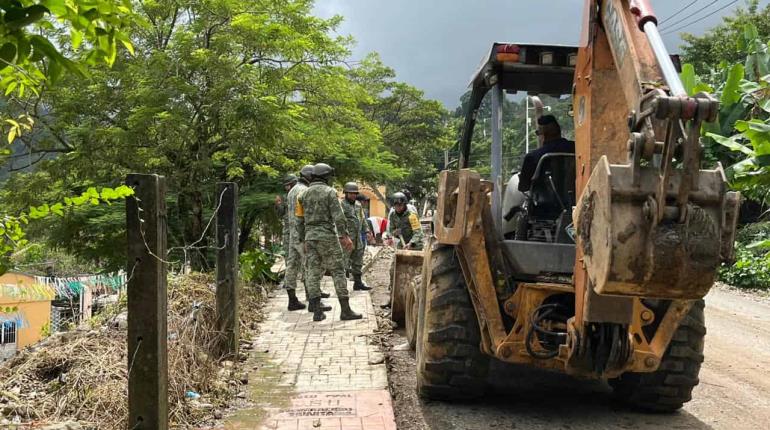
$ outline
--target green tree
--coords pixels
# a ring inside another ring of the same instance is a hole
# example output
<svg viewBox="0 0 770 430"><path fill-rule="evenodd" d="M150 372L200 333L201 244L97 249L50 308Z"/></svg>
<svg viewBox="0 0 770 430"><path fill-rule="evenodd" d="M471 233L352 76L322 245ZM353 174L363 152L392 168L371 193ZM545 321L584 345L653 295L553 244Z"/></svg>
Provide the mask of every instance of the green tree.
<svg viewBox="0 0 770 430"><path fill-rule="evenodd" d="M112 65L118 55L118 44L122 43L129 51L134 51L125 29L130 25L132 16L131 2L127 0L13 0L0 3L0 90L6 96L19 103L15 112L16 119L5 119L2 126L10 144L17 136L32 130L33 120L23 113L27 106L22 103L29 91L38 95L45 86L58 80L66 70L82 77L86 74L86 66L98 64Z"/></svg>
<svg viewBox="0 0 770 430"><path fill-rule="evenodd" d="M384 65L376 54L372 54L363 60L359 66L351 72L352 79L369 92L370 98L360 105L367 119L376 123L379 127L384 148L394 155L398 165L405 174L383 181L392 190L409 189L415 198L420 199L433 193L436 189L438 172L443 166L443 150L451 146L451 129L449 125L449 114L440 102L426 99L422 91L405 83L395 81L395 71Z"/></svg>
<svg viewBox="0 0 770 430"><path fill-rule="evenodd" d="M762 207L766 207L770 193L770 55L767 44L755 26L749 22L737 36L742 40L738 43L743 53L743 58L732 64L722 62L706 76L700 78L691 64L683 66L682 79L690 95L703 91L715 94L720 99L720 109L716 122L703 124L702 131L706 159L712 163L719 162L726 166L726 172L732 188L740 191ZM736 262L720 271L720 278L736 286L755 288L767 288L770 257L767 251L770 247L768 223L755 223L743 227L737 235L736 250Z"/></svg>
<svg viewBox="0 0 770 430"><path fill-rule="evenodd" d="M86 66L100 64L112 65L118 53L118 43L122 43L129 52L134 50L124 30L131 22L132 14L130 1L100 0L15 0L0 2L0 88L5 117L0 119L0 131L7 136L8 143L13 143L16 138L33 131L34 119L28 115L30 92L38 98L47 86L57 81L66 70L83 78ZM40 204L14 212L5 210L0 215L0 273L7 269L11 261L10 254L27 243L24 225L32 219L39 219L52 214L63 216L65 209L87 203L97 204L123 198L132 192L127 187L107 188L100 192L91 186L79 196L65 196L63 201ZM0 155L8 155L11 151L7 148L1 148Z"/></svg>
<svg viewBox="0 0 770 430"><path fill-rule="evenodd" d="M682 58L684 62L692 64L697 74L706 77L721 64L731 65L736 63L743 62L748 52L743 33L747 24L751 24L756 28L759 38L763 40L770 38L770 4L760 9L758 5L758 0L747 0L747 6L743 8L737 8L734 15L724 17L722 23L712 28L702 35L698 36L683 32L681 36L684 43L681 47Z"/></svg>
<svg viewBox="0 0 770 430"><path fill-rule="evenodd" d="M751 197L763 202L767 200L770 183L770 164L767 159L770 155L770 55L768 47L752 24L747 24L739 35L742 39L741 46L745 47L744 58L739 62L729 65L723 63L706 78L701 78L696 75L694 66L685 63L681 76L686 89L690 95L703 91L714 94L720 99L720 108L716 122L704 124L701 131L704 137L706 161L712 163L719 162L728 167L727 172L732 186ZM711 81L715 86L709 85L706 81Z"/></svg>
<svg viewBox="0 0 770 430"><path fill-rule="evenodd" d="M65 77L56 87L33 98L31 116L45 128L38 134L21 137L29 152L39 154L59 154L55 159L42 158L35 173L13 176L7 186L41 188L46 192L33 195L5 194L4 203L18 207L34 204L43 196L53 197L97 183L116 184L130 171L165 174L169 182L169 233L174 261L183 259L180 247L196 245L187 255L196 267L205 267L208 254L208 222L219 197L214 192L216 181L235 180L242 187L242 232L252 232L256 225L275 223L270 207L282 173L297 170L303 163L324 161L336 166L340 180L353 177L374 182L397 180L404 172L394 166L394 156L383 144L379 125L360 108L375 102L371 90L350 79L350 68L345 65L351 39L334 35L341 18L322 19L312 16L312 0L265 1L197 0L180 3L173 0L161 0L137 5L136 18L141 24L131 31L135 55L119 55L111 69L93 69L87 83L74 76ZM52 225L38 232L55 240L57 244L90 257L111 246L121 251L125 248L114 241L124 227L113 222L122 210L117 204L95 219L90 218Z"/></svg>

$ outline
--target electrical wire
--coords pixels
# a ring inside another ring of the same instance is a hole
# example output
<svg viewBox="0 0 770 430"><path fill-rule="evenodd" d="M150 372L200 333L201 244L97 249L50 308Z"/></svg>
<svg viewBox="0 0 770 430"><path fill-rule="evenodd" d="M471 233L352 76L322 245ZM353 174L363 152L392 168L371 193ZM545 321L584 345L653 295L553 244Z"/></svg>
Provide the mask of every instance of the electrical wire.
<svg viewBox="0 0 770 430"><path fill-rule="evenodd" d="M666 31L665 33L662 33L662 35L666 35L674 33L692 25L702 21L707 18L725 9L738 2L738 0L734 0L730 2L708 14L696 20L679 27L673 30Z"/></svg>
<svg viewBox="0 0 770 430"><path fill-rule="evenodd" d="M667 21L673 18L694 4L698 2L698 0L693 0L693 1L677 11L673 14L659 22L659 25L661 25Z"/></svg>
<svg viewBox="0 0 770 430"><path fill-rule="evenodd" d="M661 32L667 30L683 22L704 11L713 5L719 2L721 0L712 0L712 1L698 10L680 19L673 23L663 26L665 28L661 28Z"/></svg>

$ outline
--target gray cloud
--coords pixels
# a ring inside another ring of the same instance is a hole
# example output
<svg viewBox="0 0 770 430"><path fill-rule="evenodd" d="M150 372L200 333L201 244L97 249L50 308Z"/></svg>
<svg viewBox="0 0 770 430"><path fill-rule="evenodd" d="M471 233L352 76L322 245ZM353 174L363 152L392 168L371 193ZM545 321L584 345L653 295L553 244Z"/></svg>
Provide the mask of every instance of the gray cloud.
<svg viewBox="0 0 770 430"><path fill-rule="evenodd" d="M373 51L379 52L384 62L395 69L399 79L424 90L428 97L442 101L449 108L455 107L478 63L494 41L501 41L561 44L578 44L583 11L583 0L474 0L317 0L316 14L323 17L339 14L345 17L339 33L352 35L358 41L353 52L354 59L359 59ZM652 0L661 21L690 2L690 0ZM686 28L689 33L700 34L720 21L722 17L744 2L740 2L704 20ZM672 20L668 24L694 13L710 2L702 0ZM681 41L676 33L664 37L670 51L675 52ZM720 0L717 4L674 27L688 23L729 2L729 0ZM762 0L760 4L767 4L770 0Z"/></svg>

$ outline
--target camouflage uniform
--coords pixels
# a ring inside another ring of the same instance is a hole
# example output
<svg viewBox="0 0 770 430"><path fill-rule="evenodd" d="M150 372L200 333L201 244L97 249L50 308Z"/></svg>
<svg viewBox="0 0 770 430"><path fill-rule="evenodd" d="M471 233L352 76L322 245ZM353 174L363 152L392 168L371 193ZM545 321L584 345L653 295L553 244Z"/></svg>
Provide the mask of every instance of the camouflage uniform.
<svg viewBox="0 0 770 430"><path fill-rule="evenodd" d="M306 279L305 284L310 300L321 298L320 281L327 268L331 273L338 298L342 300L349 297L344 271L345 257L339 241L339 237L348 236L346 221L338 200L336 191L321 181L315 181L299 196L295 210L298 234L300 241L304 240L307 247L306 262Z"/></svg>
<svg viewBox="0 0 770 430"><path fill-rule="evenodd" d="M301 271L304 280L306 279L305 264L305 258L303 244L299 239L297 228L297 219L295 215L297 201L299 196L308 188L304 183L298 182L289 192L287 196L287 208L288 218L287 229L289 233L288 245L286 257L286 268L284 284L287 289L296 289L298 275Z"/></svg>
<svg viewBox="0 0 770 430"><path fill-rule="evenodd" d="M353 249L348 255L348 264L346 265L350 270L353 275L362 275L363 259L366 245L362 240L362 233L369 233L369 228L361 204L357 201L350 202L347 198L342 198L341 205L347 221L347 229L351 236L353 243Z"/></svg>
<svg viewBox="0 0 770 430"><path fill-rule="evenodd" d="M285 256L288 256L289 239L289 214L287 208L287 196L282 195L282 200L280 205L276 205L275 208L277 215L281 218L282 222L282 245Z"/></svg>
<svg viewBox="0 0 770 430"><path fill-rule="evenodd" d="M403 241L407 248L419 250L423 248L423 234L420 222L416 213L407 209L403 213L399 214L395 210L390 213L388 217L388 224L387 231L394 239L397 249L405 248L400 238L403 238Z"/></svg>

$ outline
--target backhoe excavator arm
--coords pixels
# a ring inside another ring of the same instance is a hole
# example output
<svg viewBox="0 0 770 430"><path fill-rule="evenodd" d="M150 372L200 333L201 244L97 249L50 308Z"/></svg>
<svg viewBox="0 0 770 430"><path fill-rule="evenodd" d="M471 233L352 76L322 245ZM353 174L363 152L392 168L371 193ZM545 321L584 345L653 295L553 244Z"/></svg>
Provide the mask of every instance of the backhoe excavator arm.
<svg viewBox="0 0 770 430"><path fill-rule="evenodd" d="M577 254L574 275L576 302L575 317L571 324L573 364L577 365L580 357L602 354L586 343L588 327L605 324L609 327L633 327L644 307L642 299L673 300L653 339L625 335L634 330L619 330L601 336L620 336L613 341L624 351L652 350L659 357L693 300L702 298L710 289L720 263L732 257L739 194L728 192L721 165L712 170L701 170L700 132L702 121L715 121L719 103L708 94L687 94L659 34L654 13L647 0L591 0L586 2L583 32L576 66L574 107L576 132L577 192L579 196L573 219L577 228ZM622 367L631 355L620 354L602 365L606 368Z"/></svg>

